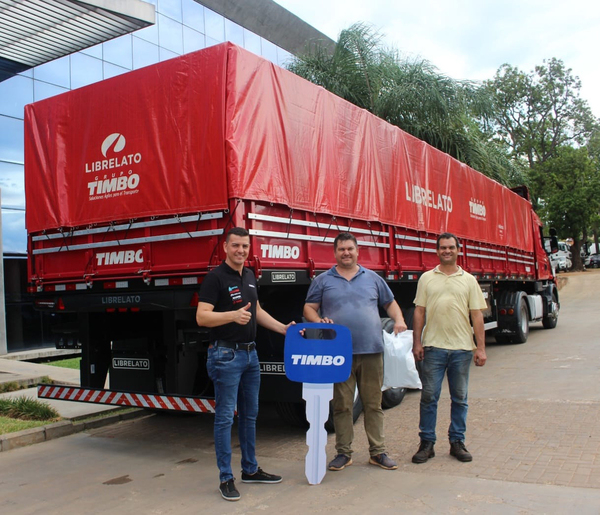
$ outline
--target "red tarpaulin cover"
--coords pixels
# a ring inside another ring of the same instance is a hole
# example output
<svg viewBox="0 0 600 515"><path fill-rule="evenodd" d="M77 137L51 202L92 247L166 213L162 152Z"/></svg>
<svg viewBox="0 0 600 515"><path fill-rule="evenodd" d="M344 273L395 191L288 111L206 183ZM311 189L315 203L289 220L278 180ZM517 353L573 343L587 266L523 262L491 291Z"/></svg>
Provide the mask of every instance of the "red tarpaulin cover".
<svg viewBox="0 0 600 515"><path fill-rule="evenodd" d="M281 203L296 209L392 224L432 233L449 231L468 239L533 251L530 203L501 185L369 113L235 45L226 43L26 106L26 169L27 225L29 232L150 216L225 209L228 197Z"/></svg>
<svg viewBox="0 0 600 515"><path fill-rule="evenodd" d="M26 106L25 116L26 222L29 233L51 228L85 226L90 224L143 217L203 211L227 207L224 130L225 88L227 47L220 45L101 82Z"/></svg>

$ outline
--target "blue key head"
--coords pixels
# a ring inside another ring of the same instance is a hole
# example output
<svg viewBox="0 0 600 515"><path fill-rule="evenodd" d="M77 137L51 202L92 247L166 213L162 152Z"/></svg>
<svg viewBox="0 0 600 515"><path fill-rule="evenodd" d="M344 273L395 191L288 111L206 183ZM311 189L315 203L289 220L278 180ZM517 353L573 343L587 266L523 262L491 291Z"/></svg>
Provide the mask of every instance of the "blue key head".
<svg viewBox="0 0 600 515"><path fill-rule="evenodd" d="M352 339L350 331L347 327L336 324L314 323L306 323L289 326L285 339L284 360L286 375L291 381L306 383L338 383L346 381L350 375L352 363ZM331 339L312 339L315 330L324 330L324 336L336 335ZM303 329L308 331L304 333L312 337L306 338L300 334Z"/></svg>

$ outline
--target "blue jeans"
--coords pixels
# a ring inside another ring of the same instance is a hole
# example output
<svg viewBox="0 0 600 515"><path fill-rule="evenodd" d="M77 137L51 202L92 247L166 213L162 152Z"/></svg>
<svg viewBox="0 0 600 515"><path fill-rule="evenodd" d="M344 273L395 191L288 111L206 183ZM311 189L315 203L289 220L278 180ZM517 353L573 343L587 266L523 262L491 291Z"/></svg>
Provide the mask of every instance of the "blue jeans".
<svg viewBox="0 0 600 515"><path fill-rule="evenodd" d="M241 463L243 471L248 474L253 474L257 471L258 467L255 455L256 423L258 412L258 398L260 383L260 374L259 363L256 350L249 351L232 349L223 347L215 347L211 345L208 350L207 371L214 385L216 405L215 410L214 435L217 464L220 471L220 481L223 482L233 478L231 463L231 431L237 402L238 426L238 433L242 457Z"/></svg>
<svg viewBox="0 0 600 515"><path fill-rule="evenodd" d="M427 346L424 350L424 359L421 372L422 390L420 405L420 431L419 435L421 440L432 442L436 442L436 434L437 408L445 372L447 376L451 400L451 420L448 433L450 442L461 441L465 440L466 423L468 407L467 400L469 372L473 355L472 351L458 350L450 350Z"/></svg>

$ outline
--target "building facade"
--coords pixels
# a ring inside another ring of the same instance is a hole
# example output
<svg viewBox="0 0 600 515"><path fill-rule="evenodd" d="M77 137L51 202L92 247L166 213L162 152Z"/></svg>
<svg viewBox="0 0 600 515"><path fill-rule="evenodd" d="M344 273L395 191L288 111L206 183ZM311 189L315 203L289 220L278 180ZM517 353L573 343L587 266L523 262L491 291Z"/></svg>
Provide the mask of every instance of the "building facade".
<svg viewBox="0 0 600 515"><path fill-rule="evenodd" d="M52 337L45 328L48 324L34 311L26 292L26 277L25 260L27 244L25 223L24 168L24 105L184 54L227 41L232 42L283 67L293 53L300 51L311 41L321 40L328 44L334 43L315 29L270 0L145 0L156 6L156 24L30 69L0 83L0 186L2 198L2 237L5 271L5 287L8 351L50 344Z"/></svg>

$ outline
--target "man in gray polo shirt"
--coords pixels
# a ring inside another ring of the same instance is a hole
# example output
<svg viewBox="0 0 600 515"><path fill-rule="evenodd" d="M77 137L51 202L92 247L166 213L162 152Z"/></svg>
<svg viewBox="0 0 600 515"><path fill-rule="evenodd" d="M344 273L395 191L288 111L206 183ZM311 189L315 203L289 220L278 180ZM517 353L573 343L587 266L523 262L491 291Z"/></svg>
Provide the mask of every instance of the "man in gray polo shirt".
<svg viewBox="0 0 600 515"><path fill-rule="evenodd" d="M337 264L314 280L309 289L304 308L304 317L310 322L335 323L348 327L352 333L353 355L352 371L348 381L334 385L334 424L336 436L336 456L329 464L329 470L341 470L352 464L353 420L352 413L356 386L363 404L365 430L369 442L370 464L389 470L397 469L397 464L386 453L383 425L384 414L381 407L383 375L383 341L379 307L384 308L390 318L394 319L394 334L407 329L400 309L390 289L383 279L372 271L358 265L358 246L356 238L350 233L342 232L334 239L334 253Z"/></svg>

